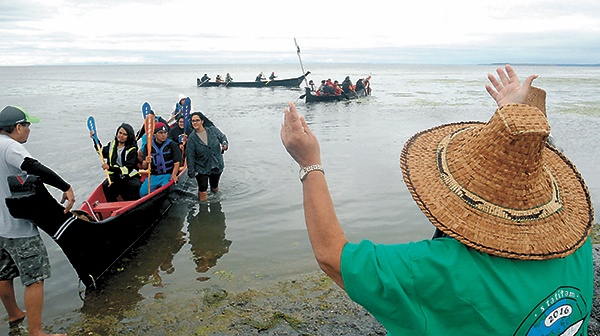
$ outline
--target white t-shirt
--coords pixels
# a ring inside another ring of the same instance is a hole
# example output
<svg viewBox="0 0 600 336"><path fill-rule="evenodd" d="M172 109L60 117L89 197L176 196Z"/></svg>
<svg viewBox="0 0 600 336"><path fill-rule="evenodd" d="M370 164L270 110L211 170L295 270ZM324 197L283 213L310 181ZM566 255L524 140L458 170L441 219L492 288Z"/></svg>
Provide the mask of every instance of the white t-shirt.
<svg viewBox="0 0 600 336"><path fill-rule="evenodd" d="M7 180L8 176L25 173L20 167L26 157L32 157L23 145L6 135L0 133L0 197L2 204L0 204L0 236L7 238L24 238L39 235L38 229L31 221L23 219L17 219L12 217L5 202L6 198L11 195Z"/></svg>

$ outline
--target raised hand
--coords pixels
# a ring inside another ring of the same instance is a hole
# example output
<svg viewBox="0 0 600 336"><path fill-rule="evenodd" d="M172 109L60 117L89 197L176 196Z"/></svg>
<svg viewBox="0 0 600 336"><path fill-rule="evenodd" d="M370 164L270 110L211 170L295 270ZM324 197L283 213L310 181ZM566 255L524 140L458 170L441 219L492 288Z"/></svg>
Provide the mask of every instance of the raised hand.
<svg viewBox="0 0 600 336"><path fill-rule="evenodd" d="M526 78L522 86L520 83L516 73L510 65L506 65L505 69L499 68L496 71L500 80L499 82L492 74L488 74L487 76L490 82L494 86L486 85L486 89L487 91L497 103L499 107L508 104L515 103L519 103L523 104L527 102L527 95L534 79L538 78L538 75L531 75Z"/></svg>
<svg viewBox="0 0 600 336"><path fill-rule="evenodd" d="M293 103L289 103L289 107L284 110L284 122L281 129L281 137L283 145L294 160L302 167L321 163L320 156L320 148L319 143L316 137L312 132L303 117L299 116L296 107Z"/></svg>

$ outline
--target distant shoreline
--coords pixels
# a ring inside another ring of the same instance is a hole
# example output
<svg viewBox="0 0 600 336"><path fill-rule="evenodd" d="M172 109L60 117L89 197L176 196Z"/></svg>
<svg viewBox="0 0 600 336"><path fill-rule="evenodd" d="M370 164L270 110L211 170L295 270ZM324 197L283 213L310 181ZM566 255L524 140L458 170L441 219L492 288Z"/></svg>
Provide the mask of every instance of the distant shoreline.
<svg viewBox="0 0 600 336"><path fill-rule="evenodd" d="M571 66L584 67L599 67L600 63L596 64L588 64L566 63L558 63L554 64L548 63L513 63L507 62L509 63L502 63L480 64L477 65L485 65L502 66L508 64L512 65L513 66L562 66L567 67Z"/></svg>
<svg viewBox="0 0 600 336"><path fill-rule="evenodd" d="M284 63L229 63L108 63L104 62L102 63L79 63L57 64L40 64L18 65L4 65L0 64L0 68L38 67L78 67L101 66L156 66L223 66L256 65L275 65L288 66L296 64L290 62ZM483 63L433 63L385 62L347 63L341 62L336 65L354 65L363 66L376 65L387 66L392 65L415 66L447 66L451 67L470 66L503 66L507 64L514 66L545 66L549 67L553 66L564 67L600 67L600 63L592 64L585 63L581 64L575 63L519 63L505 62ZM315 62L306 62L305 65L310 66L331 65L331 63Z"/></svg>

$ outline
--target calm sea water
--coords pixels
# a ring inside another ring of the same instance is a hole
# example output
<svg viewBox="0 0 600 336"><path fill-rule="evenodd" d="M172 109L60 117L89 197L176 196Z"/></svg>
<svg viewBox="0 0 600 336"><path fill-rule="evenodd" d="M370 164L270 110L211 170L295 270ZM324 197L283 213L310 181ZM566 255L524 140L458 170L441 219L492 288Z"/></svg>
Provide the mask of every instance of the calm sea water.
<svg viewBox="0 0 600 336"><path fill-rule="evenodd" d="M341 80L348 75L354 80L372 74L373 98L357 102L307 105L297 99L303 92L299 89L196 88L196 78L207 72L211 77L228 72L238 81L251 80L259 73L275 71L282 78L295 77L302 73L299 65L121 66L0 67L0 106L17 105L42 118L42 123L33 125L30 139L26 146L35 157L56 171L73 185L79 205L104 177L87 132L86 120L89 115L95 116L100 139L105 142L111 140L118 125L126 121L136 128L142 125L141 104L147 100L157 113L166 116L172 109L179 93L191 96L194 111L203 111L229 137L230 149L225 155L226 168L221 181L221 193L209 197L210 206L199 207L194 183L183 184L181 198L139 248L122 263L102 291L87 294L85 300L80 299L76 274L56 244L44 234L51 258L53 277L46 282L45 323L51 323L59 317L85 318L90 316L112 314L119 320L123 311L158 297L175 300L214 285L233 291L257 288L288 277L311 272L317 269L305 231L298 168L285 151L279 139L282 112L288 101L295 101L321 141L322 157L339 218L350 240L357 241L364 238L383 243L405 242L429 238L434 231L412 200L402 180L398 159L404 142L415 132L443 123L467 120L488 120L496 107L484 89L487 72L494 72L495 66L324 65L305 64L315 82L328 78ZM547 108L553 134L558 144L579 169L587 183L594 200L600 197L599 148L597 132L600 127L600 67L515 66L520 75L535 73L541 75L534 83L548 91ZM6 334L6 323L0 323L0 334Z"/></svg>

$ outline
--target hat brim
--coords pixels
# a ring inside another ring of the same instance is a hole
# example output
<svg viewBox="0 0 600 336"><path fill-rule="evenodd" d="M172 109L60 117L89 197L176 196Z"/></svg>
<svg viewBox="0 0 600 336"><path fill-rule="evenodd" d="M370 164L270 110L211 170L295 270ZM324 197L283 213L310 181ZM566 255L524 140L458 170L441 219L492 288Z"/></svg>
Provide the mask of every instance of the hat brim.
<svg viewBox="0 0 600 336"><path fill-rule="evenodd" d="M404 180L414 200L434 226L467 246L492 255L509 258L527 260L541 260L563 257L570 254L583 244L590 233L593 223L593 210L588 190L581 176L572 163L554 147L546 144L542 151L543 164L556 180L562 204L561 210L541 219L525 221L515 221L485 213L471 206L447 186L440 176L437 159L436 148L446 136L465 128L480 128L486 124L479 122L467 122L442 125L416 134L406 142L400 157L400 163Z"/></svg>
<svg viewBox="0 0 600 336"><path fill-rule="evenodd" d="M26 116L26 122L35 123L39 123L40 121L40 117L35 116L31 116L26 113L25 112Z"/></svg>

